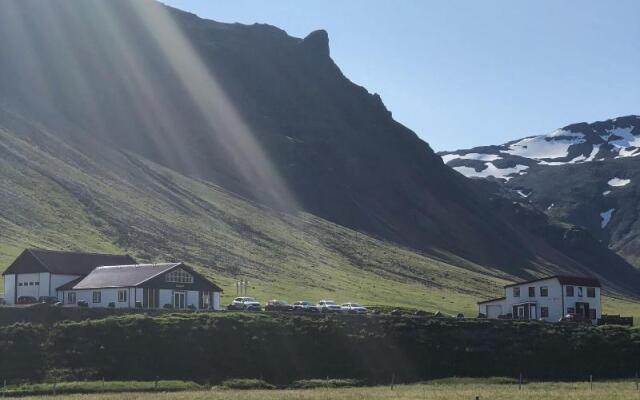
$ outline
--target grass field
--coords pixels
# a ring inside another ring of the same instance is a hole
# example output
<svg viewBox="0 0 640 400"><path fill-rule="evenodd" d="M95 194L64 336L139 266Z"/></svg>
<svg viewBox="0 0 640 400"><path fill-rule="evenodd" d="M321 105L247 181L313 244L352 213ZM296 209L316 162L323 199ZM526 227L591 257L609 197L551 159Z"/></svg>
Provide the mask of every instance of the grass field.
<svg viewBox="0 0 640 400"><path fill-rule="evenodd" d="M143 400L232 400L236 399L251 400L323 400L339 399L352 400L358 399L457 400L489 399L494 400L570 400L574 399L587 400L627 400L640 398L640 392L633 381L608 382L594 382L592 390L588 382L568 383L531 383L523 385L521 390L516 383L498 383L490 379L453 379L440 382L420 384L390 386L331 389L285 390L230 390L214 389L203 391L164 393L122 393L112 394L66 395L57 396L56 399L108 400L114 399ZM27 397L24 399L35 399L35 397Z"/></svg>

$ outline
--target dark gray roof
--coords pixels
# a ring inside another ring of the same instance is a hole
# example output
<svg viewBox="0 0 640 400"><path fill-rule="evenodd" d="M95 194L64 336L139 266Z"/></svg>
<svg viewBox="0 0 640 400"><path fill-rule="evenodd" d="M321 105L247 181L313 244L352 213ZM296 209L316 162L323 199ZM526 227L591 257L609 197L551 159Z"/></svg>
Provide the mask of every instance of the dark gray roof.
<svg viewBox="0 0 640 400"><path fill-rule="evenodd" d="M98 266L103 265L112 265L135 264L137 261L128 255L119 255L77 252L58 251L39 249L26 249L7 269L4 274L26 273L37 272L49 272L54 274L77 275L87 275Z"/></svg>
<svg viewBox="0 0 640 400"><path fill-rule="evenodd" d="M125 265L103 266L94 269L90 274L67 290L71 289L75 290L84 289L111 288L120 287L131 287L136 286L177 266L182 265L182 263L165 263L163 264L139 264ZM60 290L64 290L61 286Z"/></svg>
<svg viewBox="0 0 640 400"><path fill-rule="evenodd" d="M584 286L595 287L602 287L600 282L596 277L578 276L558 275L554 275L521 282L515 283L504 286L505 288L530 283L536 282L549 279L558 279L561 285L566 285Z"/></svg>

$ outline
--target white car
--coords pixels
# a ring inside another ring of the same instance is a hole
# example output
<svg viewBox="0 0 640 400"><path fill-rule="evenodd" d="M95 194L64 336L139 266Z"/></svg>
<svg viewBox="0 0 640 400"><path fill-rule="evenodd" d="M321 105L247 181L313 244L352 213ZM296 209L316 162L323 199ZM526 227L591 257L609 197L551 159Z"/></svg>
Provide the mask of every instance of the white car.
<svg viewBox="0 0 640 400"><path fill-rule="evenodd" d="M342 312L363 314L368 312L367 308L357 303L344 303L346 304L342 304L341 308Z"/></svg>
<svg viewBox="0 0 640 400"><path fill-rule="evenodd" d="M342 308L332 300L320 300L317 305L316 307L323 313L340 313L342 310Z"/></svg>
<svg viewBox="0 0 640 400"><path fill-rule="evenodd" d="M259 302L255 298L249 297L237 297L232 301L231 306L232 309L241 310L257 310L257 311L261 310L261 306Z"/></svg>

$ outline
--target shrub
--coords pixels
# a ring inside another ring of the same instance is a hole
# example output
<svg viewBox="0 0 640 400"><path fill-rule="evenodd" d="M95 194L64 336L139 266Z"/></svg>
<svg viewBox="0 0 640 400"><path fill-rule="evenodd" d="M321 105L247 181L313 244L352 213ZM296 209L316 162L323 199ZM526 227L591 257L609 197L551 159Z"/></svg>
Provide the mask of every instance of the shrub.
<svg viewBox="0 0 640 400"><path fill-rule="evenodd" d="M228 389L238 389L242 390L257 389L275 389L275 386L268 383L263 380L259 379L229 379L222 382L221 387Z"/></svg>
<svg viewBox="0 0 640 400"><path fill-rule="evenodd" d="M306 380L299 380L293 383L292 387L297 388L303 389L326 388L334 388L353 387L362 386L364 382L362 380L352 379L308 379Z"/></svg>

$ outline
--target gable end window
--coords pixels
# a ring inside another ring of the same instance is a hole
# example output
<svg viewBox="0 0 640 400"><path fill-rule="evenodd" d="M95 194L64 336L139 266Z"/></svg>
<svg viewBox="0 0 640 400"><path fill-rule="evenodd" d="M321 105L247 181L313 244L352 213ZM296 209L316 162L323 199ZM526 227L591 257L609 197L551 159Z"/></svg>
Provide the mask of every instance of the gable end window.
<svg viewBox="0 0 640 400"><path fill-rule="evenodd" d="M574 295L574 286L566 286L566 296L569 297L573 297Z"/></svg>
<svg viewBox="0 0 640 400"><path fill-rule="evenodd" d="M528 287L528 293L529 297L535 297L535 287Z"/></svg>
<svg viewBox="0 0 640 400"><path fill-rule="evenodd" d="M165 277L166 282L177 283L186 283L193 284L194 280L193 276L184 270L182 269L176 269L166 274Z"/></svg>
<svg viewBox="0 0 640 400"><path fill-rule="evenodd" d="M514 287L513 290L513 297L520 297L520 287Z"/></svg>
<svg viewBox="0 0 640 400"><path fill-rule="evenodd" d="M540 289L540 297L548 297L548 287L546 286L541 286Z"/></svg>
<svg viewBox="0 0 640 400"><path fill-rule="evenodd" d="M127 290L118 290L118 302L127 302Z"/></svg>
<svg viewBox="0 0 640 400"><path fill-rule="evenodd" d="M94 291L92 294L92 302L95 303L101 303L101 292L99 291Z"/></svg>
<svg viewBox="0 0 640 400"><path fill-rule="evenodd" d="M594 298L595 298L595 288L593 287L588 287L587 290L587 297Z"/></svg>

